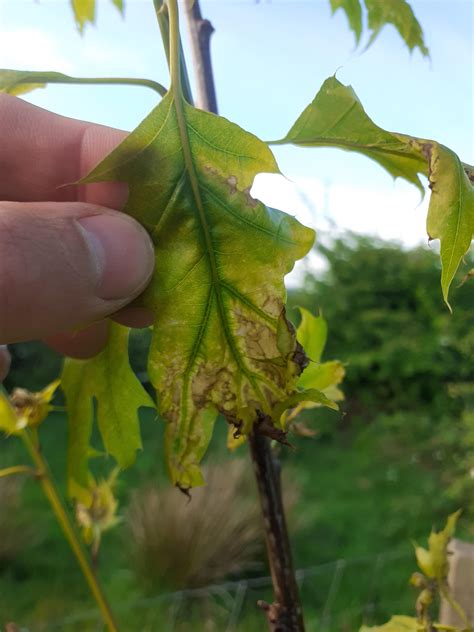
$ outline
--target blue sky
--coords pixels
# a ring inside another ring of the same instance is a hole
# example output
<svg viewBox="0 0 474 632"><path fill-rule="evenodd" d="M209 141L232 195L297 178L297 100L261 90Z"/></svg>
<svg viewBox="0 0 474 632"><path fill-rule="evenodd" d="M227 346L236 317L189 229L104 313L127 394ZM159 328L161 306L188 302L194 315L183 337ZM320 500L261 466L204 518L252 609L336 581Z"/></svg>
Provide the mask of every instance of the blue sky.
<svg viewBox="0 0 474 632"><path fill-rule="evenodd" d="M337 70L339 80L352 84L370 117L383 128L441 141L456 151L464 161L474 163L473 42L474 3L470 0L415 0L411 3L424 31L431 58L423 58L417 50L411 55L392 26L386 27L370 50L363 52L363 43L356 51L354 38L341 11L331 18L328 0L260 0L201 0L202 13L214 23L213 55L220 113L265 139L282 137L325 80ZM121 18L109 0L99 0L97 26L88 29L81 39L75 28L67 0L0 0L0 67L60 71L80 75L122 75L152 77L167 85L167 71L151 0L126 0L126 19ZM284 148L274 150L281 169L288 179L259 175L254 191L267 203L284 209L324 233L335 230L334 225L399 240L408 245L425 241L426 200L420 204L419 193L407 183L393 180L375 164L363 157L335 150ZM30 101L58 113L132 130L156 103L156 94L142 88L51 87L25 96Z"/></svg>

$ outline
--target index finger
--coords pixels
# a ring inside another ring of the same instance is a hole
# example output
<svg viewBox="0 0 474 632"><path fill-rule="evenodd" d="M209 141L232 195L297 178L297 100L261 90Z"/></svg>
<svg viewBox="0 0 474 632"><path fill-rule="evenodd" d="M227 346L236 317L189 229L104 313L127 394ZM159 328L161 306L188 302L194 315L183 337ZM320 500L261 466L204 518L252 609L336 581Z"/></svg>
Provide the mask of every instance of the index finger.
<svg viewBox="0 0 474 632"><path fill-rule="evenodd" d="M61 186L77 181L86 174L106 155L124 139L126 132L103 126L64 117L45 110L12 96L0 94L0 201L84 201L120 210L126 201L126 186L118 183L104 183L73 186Z"/></svg>

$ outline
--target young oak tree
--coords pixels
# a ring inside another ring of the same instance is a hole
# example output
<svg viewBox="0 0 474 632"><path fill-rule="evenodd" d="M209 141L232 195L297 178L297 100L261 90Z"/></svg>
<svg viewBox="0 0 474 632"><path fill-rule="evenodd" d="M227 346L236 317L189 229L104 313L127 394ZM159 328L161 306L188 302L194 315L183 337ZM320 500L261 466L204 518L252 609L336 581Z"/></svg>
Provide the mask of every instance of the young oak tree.
<svg viewBox="0 0 474 632"><path fill-rule="evenodd" d="M329 384L321 382L310 337L297 334L285 315L284 277L313 246L314 232L283 212L269 208L249 194L257 172L280 173L269 144L291 144L303 147L336 147L368 156L395 177L403 178L423 191L420 174L429 178L431 194L426 228L431 239L440 239L441 287L447 306L450 285L474 234L473 168L462 163L456 154L436 141L385 131L370 120L353 89L330 76L284 137L267 144L226 119L194 107L181 46L178 0L153 0L170 69L170 88L146 79L74 78L56 72L0 71L0 90L17 95L50 83L118 83L142 85L153 89L163 97L157 108L113 151L80 182L122 181L128 183L129 199L124 210L140 222L153 238L158 265L151 283L135 304L152 309L155 319L147 370L156 394L156 408L167 424L165 441L168 468L172 482L184 491L204 483L199 466L209 444L218 413L226 419L234 436L248 436L261 493L269 551L276 601L266 608L271 630L303 630L304 626L293 574L278 482L267 439L285 442L289 410L312 404L338 407L324 392ZM108 346L101 354L88 361L66 360L61 383L66 399L69 418L68 486L70 497L87 505L91 502L89 465L94 399L97 403L97 419L104 446L122 468L131 464L140 445L138 408L155 405L131 369L128 358L128 329L111 323ZM405 0L364 0L371 45L385 24L393 24L410 50L418 48L423 55L428 54L419 23ZM344 10L358 43L364 28L361 0L331 0L332 11ZM95 19L95 0L71 0L80 32ZM183 8L198 21L196 33L201 49L209 45L209 28L205 34L198 4L191 1ZM212 108L208 85L204 82L200 105ZM123 10L122 0L112 0L119 10Z"/></svg>

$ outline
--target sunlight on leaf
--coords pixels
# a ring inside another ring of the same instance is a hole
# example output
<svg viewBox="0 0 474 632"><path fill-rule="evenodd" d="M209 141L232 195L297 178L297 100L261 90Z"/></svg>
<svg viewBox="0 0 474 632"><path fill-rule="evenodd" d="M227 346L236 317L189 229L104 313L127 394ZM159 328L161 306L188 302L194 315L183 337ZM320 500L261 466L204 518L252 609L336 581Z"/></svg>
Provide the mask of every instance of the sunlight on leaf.
<svg viewBox="0 0 474 632"><path fill-rule="evenodd" d="M274 405L286 399L294 390L304 357L298 349L294 330L284 316L285 292L283 278L293 267L295 260L304 256L314 243L314 233L286 214L267 207L250 196L250 188L257 172L279 172L273 156L265 144L226 119L193 108L170 93L124 142L83 181L119 180L128 182L130 195L126 210L147 228L155 243L157 264L154 277L141 302L155 312L154 334L149 359L149 375L157 391L159 412L168 423L166 438L167 461L173 483L185 488L203 483L199 463L209 443L217 412L223 413L229 423L245 433L250 430L259 410L269 416Z"/></svg>
<svg viewBox="0 0 474 632"><path fill-rule="evenodd" d="M65 394L69 419L68 446L68 492L71 497L78 497L81 489L87 489L89 480L88 461L91 456L89 445L92 431L94 399L97 401L97 419L105 450L113 456L121 467L127 467L134 461L136 452L141 446L138 412L139 407L154 407L154 403L144 389L130 367L128 356L128 340L129 330L112 322L108 345L104 351L90 360L80 360L66 359L61 381L61 386Z"/></svg>

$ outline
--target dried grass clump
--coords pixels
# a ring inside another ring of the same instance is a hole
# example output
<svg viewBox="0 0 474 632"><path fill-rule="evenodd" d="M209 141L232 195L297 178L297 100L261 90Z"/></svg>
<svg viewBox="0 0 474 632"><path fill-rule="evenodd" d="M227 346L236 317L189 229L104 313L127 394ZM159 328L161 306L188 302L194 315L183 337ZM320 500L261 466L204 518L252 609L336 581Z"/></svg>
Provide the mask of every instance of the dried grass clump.
<svg viewBox="0 0 474 632"><path fill-rule="evenodd" d="M0 570L13 562L18 554L26 544L30 536L29 529L26 528L24 516L21 510L21 490L22 480L16 477L0 478Z"/></svg>
<svg viewBox="0 0 474 632"><path fill-rule="evenodd" d="M150 486L136 492L133 496L126 517L132 558L139 575L152 585L176 589L204 586L258 568L262 550L261 518L249 462L242 459L209 466L204 474L208 485L192 490L191 500L173 487L158 488Z"/></svg>

